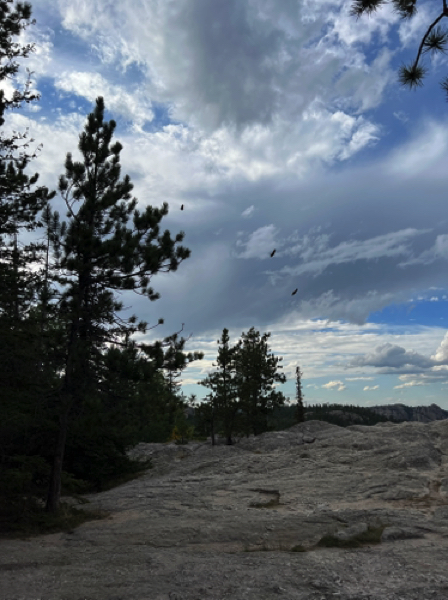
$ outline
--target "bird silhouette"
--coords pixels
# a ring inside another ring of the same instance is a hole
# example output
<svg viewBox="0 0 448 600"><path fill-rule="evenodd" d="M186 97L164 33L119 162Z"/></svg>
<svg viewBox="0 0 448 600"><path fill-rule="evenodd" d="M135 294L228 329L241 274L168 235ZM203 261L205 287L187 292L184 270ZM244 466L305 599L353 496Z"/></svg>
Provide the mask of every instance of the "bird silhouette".
<svg viewBox="0 0 448 600"><path fill-rule="evenodd" d="M182 203L181 208L181 210L184 210L184 206Z"/></svg>
<svg viewBox="0 0 448 600"><path fill-rule="evenodd" d="M297 287L292 293L292 295L295 295L297 293L298 289Z"/></svg>
<svg viewBox="0 0 448 600"><path fill-rule="evenodd" d="M275 249L271 252L270 257L273 257L275 255L276 251L276 249Z"/></svg>

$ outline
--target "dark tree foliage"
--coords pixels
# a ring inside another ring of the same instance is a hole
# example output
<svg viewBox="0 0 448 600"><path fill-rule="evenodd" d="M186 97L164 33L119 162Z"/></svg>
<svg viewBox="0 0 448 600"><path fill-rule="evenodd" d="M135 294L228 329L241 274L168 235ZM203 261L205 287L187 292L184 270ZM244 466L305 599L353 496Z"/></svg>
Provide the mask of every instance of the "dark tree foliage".
<svg viewBox="0 0 448 600"><path fill-rule="evenodd" d="M128 175L121 179L120 154L122 147L119 142L112 143L115 121L104 121L104 100L99 97L79 139L79 149L83 161L74 161L71 153L67 154L65 175L60 177L59 191L67 206L67 226L60 241L61 255L57 265L59 284L64 288L59 308L67 317L67 336L66 353L61 386L58 392L59 406L58 430L46 509L52 513L58 509L60 495L62 467L71 411L80 411L87 398L96 403L96 384L104 367L104 354L107 344L126 345L135 332L146 333L148 325L134 315L123 317L124 303L118 299L117 293L130 290L154 300L159 297L150 286L151 277L158 272L175 271L180 263L189 256L190 251L179 244L185 235L181 232L172 239L168 229L161 235L159 223L169 210L166 202L160 209L149 206L142 212L136 208L137 200L130 195L133 187Z"/></svg>
<svg viewBox="0 0 448 600"><path fill-rule="evenodd" d="M256 435L268 429L268 417L276 407L284 405L285 400L284 395L274 389L275 383L285 383L286 377L279 372L281 359L269 352L268 341L270 334L266 333L262 335L252 327L247 334L243 332L242 337L232 349L229 345L228 329L223 330L217 361L218 371L209 375L201 384L212 389L207 402L199 409L202 419L209 422L212 430L212 440L217 428L224 433L228 444L232 442L232 434L236 428L248 435L252 433Z"/></svg>
<svg viewBox="0 0 448 600"><path fill-rule="evenodd" d="M320 420L344 427L356 424L361 424L371 426L381 422L386 422L391 420L367 408L354 405L326 404L307 405L306 414L306 420Z"/></svg>
<svg viewBox="0 0 448 600"><path fill-rule="evenodd" d="M77 162L68 154L65 174L60 178L59 190L67 206L67 223L49 205L54 193L36 185L39 175L28 175L29 166L39 149L32 150L28 132L14 132L7 119L9 112L39 98L32 90L31 72L24 87L15 85L19 59L26 59L35 47L19 43L19 35L32 22L30 4L0 0L0 82L10 78L14 90L11 96L0 89L0 299L0 529L19 522L27 508L38 509L35 499L47 495L47 511L57 511L62 484L65 492L103 489L113 478L137 468L126 456L127 448L141 441L166 441L172 433L177 409L184 403L175 390L170 374L178 375L188 363L202 357L202 353L183 353L185 341L174 335L160 343L136 345L132 334L148 332L146 323L129 314L117 295L134 292L153 300L158 298L149 283L155 273L173 271L190 253L182 246L183 232L172 238L169 231L160 232L160 221L169 212L166 202L161 208L138 210L129 177L120 178L120 144L112 141L115 123L104 121L104 101L99 98L80 138L81 162Z"/></svg>
<svg viewBox="0 0 448 600"><path fill-rule="evenodd" d="M36 423L40 418L45 424L47 411L45 393L49 384L42 367L42 347L40 341L40 324L34 305L38 295L40 282L38 264L42 247L27 237L40 226L38 216L53 195L44 187L35 187L39 175L28 176L25 171L35 154L29 147L33 140L28 139L27 132L15 132L6 119L11 111L39 98L31 90L30 73L24 87L20 88L15 80L19 70L19 60L26 59L35 48L31 45L24 45L20 40L20 35L31 23L31 6L26 3L15 3L11 0L0 0L0 82L9 82L13 89L12 93L5 92L6 86L0 89L0 198L0 448L0 469L3 480L11 482L11 489L21 491L33 477L30 468L41 472L45 461L32 456L40 451L45 437ZM2 128L8 124L8 131Z"/></svg>
<svg viewBox="0 0 448 600"><path fill-rule="evenodd" d="M209 419L212 433L212 443L214 443L214 427L217 425L222 428L228 445L232 445L232 435L239 407L237 396L236 371L235 355L236 349L229 346L230 339L228 329L224 328L221 339L216 342L221 345L219 346L216 366L217 370L213 373L209 374L205 379L201 381L202 385L212 390L210 401Z"/></svg>
<svg viewBox="0 0 448 600"><path fill-rule="evenodd" d="M445 53L448 40L448 31L438 23L445 17L448 17L448 7L447 0L442 0L441 5L441 11L434 21L430 23L420 43L415 60L410 65L402 65L399 72L399 80L401 84L412 89L423 85L423 79L428 69L420 63L424 53L430 52L433 54L440 52ZM387 2L387 0L353 0L351 13L358 18L365 13L370 15ZM390 0L401 18L405 19L409 19L415 16L417 12L417 0ZM447 94L448 101L448 76L441 82L441 86Z"/></svg>
<svg viewBox="0 0 448 600"><path fill-rule="evenodd" d="M269 351L268 342L271 333L266 333L262 335L252 327L248 332L243 334L236 347L236 365L239 405L244 417L246 435L252 433L256 435L267 430L267 416L275 407L283 405L285 401L284 395L274 389L274 383L286 383L286 376L279 372L281 359L276 357Z"/></svg>
<svg viewBox="0 0 448 600"><path fill-rule="evenodd" d="M296 368L296 415L297 423L301 423L305 421L305 415L303 401L302 380L301 382L302 374L301 370L298 365Z"/></svg>

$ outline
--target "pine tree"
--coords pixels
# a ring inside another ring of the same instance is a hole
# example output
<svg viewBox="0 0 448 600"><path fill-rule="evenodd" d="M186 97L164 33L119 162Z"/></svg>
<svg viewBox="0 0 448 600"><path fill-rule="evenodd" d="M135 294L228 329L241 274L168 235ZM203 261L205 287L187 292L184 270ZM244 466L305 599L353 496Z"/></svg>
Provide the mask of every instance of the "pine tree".
<svg viewBox="0 0 448 600"><path fill-rule="evenodd" d="M428 69L422 65L421 61L423 54L430 52L433 54L440 52L445 53L447 42L448 44L448 31L438 24L444 17L448 17L448 7L447 0L442 0L441 7L441 11L434 21L429 25L420 43L414 62L408 65L402 65L399 71L399 80L401 84L412 89L423 85L423 79ZM353 0L351 14L358 18L365 13L370 14L374 12L384 4L386 0ZM399 13L400 17L404 19L409 19L415 16L417 12L417 0L391 0L395 10ZM446 91L448 101L448 76L441 83L441 87Z"/></svg>
<svg viewBox="0 0 448 600"><path fill-rule="evenodd" d="M235 365L235 348L230 348L229 343L230 339L228 330L224 327L221 339L216 342L221 345L218 350L217 364L218 370L208 376L199 383L204 386L209 388L213 391L210 396L212 404L213 422L214 424L219 421L222 425L227 444L232 445L232 435L238 408Z"/></svg>
<svg viewBox="0 0 448 600"><path fill-rule="evenodd" d="M296 368L296 400L297 404L296 409L296 419L297 423L301 423L305 421L304 407L303 402L303 396L301 379L302 375L301 369L298 365Z"/></svg>
<svg viewBox="0 0 448 600"><path fill-rule="evenodd" d="M285 401L284 395L274 389L274 383L286 383L286 376L278 371L281 367L280 363L282 359L274 357L269 351L268 344L270 333L266 333L262 335L252 327L247 334L243 332L241 340L236 345L236 376L239 401L239 407L244 414L247 436L251 430L256 435L267 429L267 416L275 407L283 405Z"/></svg>
<svg viewBox="0 0 448 600"><path fill-rule="evenodd" d="M159 298L150 285L151 276L159 272L175 271L180 263L189 256L190 251L179 244L184 238L183 231L172 239L169 230L160 235L159 223L168 212L168 206L165 202L160 209L149 206L141 213L137 208L137 200L130 195L133 187L128 175L121 179L120 154L122 147L119 142L112 143L116 122L103 120L105 108L103 98L99 97L80 137L78 147L82 157L81 163L74 161L71 153L67 154L64 174L59 181L59 191L67 206L67 227L61 241L61 257L58 263L58 279L64 290L59 309L68 316L66 355L59 398L59 424L46 508L51 512L57 511L59 504L62 467L71 411L81 405L84 399L95 395L106 344L126 344L136 332L146 333L148 323L137 320L136 314L126 318L122 315L124 304L116 298L119 292L134 291L152 300Z"/></svg>
<svg viewBox="0 0 448 600"><path fill-rule="evenodd" d="M160 365L162 370L166 371L167 393L167 400L168 420L172 429L175 425L176 419L180 409L184 410L185 404L181 399L180 388L181 386L180 379L182 371L186 368L189 363L203 358L203 353L197 352L185 354L184 347L189 338L178 338L180 331L172 335L167 337L163 342L157 344L158 350L162 352ZM149 350L150 355L155 356L155 354ZM163 347L167 348L163 353Z"/></svg>
<svg viewBox="0 0 448 600"><path fill-rule="evenodd" d="M40 411L45 382L40 367L41 346L39 325L34 307L38 292L39 273L36 267L40 257L41 245L24 238L40 226L38 215L54 194L49 194L47 187L36 187L38 175L29 176L25 172L36 153L29 149L34 140L28 138L28 132L6 132L2 129L0 133L0 369L0 439L4 442L0 447L2 467L9 461L8 455L23 455L32 450L33 445L29 434ZM0 86L0 128L6 124L8 113L38 99L38 95L31 91L30 72L24 87L19 86L16 79L20 61L27 58L34 49L32 44L23 44L20 36L25 29L34 23L31 19L31 6L27 3L15 3L11 0L0 0L0 82L9 82L14 91L7 93L8 86Z"/></svg>

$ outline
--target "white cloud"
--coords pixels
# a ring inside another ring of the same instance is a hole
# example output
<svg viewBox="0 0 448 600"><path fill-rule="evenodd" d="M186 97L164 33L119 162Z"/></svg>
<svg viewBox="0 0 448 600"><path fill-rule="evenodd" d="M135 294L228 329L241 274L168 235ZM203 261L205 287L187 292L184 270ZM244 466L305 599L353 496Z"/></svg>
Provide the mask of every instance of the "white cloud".
<svg viewBox="0 0 448 600"><path fill-rule="evenodd" d="M348 381L362 381L366 380L369 381L374 379L374 377L346 377L345 380Z"/></svg>
<svg viewBox="0 0 448 600"><path fill-rule="evenodd" d="M275 246L275 236L277 231L275 226L271 224L272 225L265 226L258 229L251 234L246 242L237 239L237 246L245 246L245 251L238 255L239 258L249 259L252 258L266 258Z"/></svg>
<svg viewBox="0 0 448 600"><path fill-rule="evenodd" d="M348 13L347 4L337 1L316 4L300 3L296 5L268 2L264 0L231 0L216 7L203 0L184 0L162 3L151 0L136 0L131 6L123 2L105 10L102 0L75 0L70 5L58 0L64 28L89 43L104 64L125 67L136 64L146 76L146 83L137 90L140 99L147 97L170 106L172 116L201 133L220 156L222 166L234 172L238 170L251 178L258 178L269 172L305 173L315 161L333 162L347 159L378 139L379 127L364 116L352 116L353 109L366 110L378 104L391 74L388 53L383 51L370 65L357 43L361 40L367 42L376 31L384 32L395 20L381 16L359 27ZM337 73L343 74L336 88L330 83ZM349 81L348 74L356 71L356 78Z"/></svg>
<svg viewBox="0 0 448 600"><path fill-rule="evenodd" d="M390 174L395 178L399 178L403 181L421 177L430 176L432 180L446 180L446 156L448 152L447 124L428 117L418 122L413 129L409 140L392 151L388 161L384 165L382 175Z"/></svg>
<svg viewBox="0 0 448 600"><path fill-rule="evenodd" d="M423 36L428 28L428 23L432 23L438 15L438 11L436 6L430 6L432 3L424 3L419 5L418 10L414 16L410 19L406 19L400 20L400 24L398 30L398 34L402 45L406 47L413 46L420 43Z"/></svg>
<svg viewBox="0 0 448 600"><path fill-rule="evenodd" d="M369 366L398 369L404 367L412 366L417 368L426 369L435 365L433 360L414 351L408 351L404 348L388 342L375 348L374 352L363 356L360 356L352 360L349 366Z"/></svg>
<svg viewBox="0 0 448 600"><path fill-rule="evenodd" d="M372 391L377 390L379 389L379 385L374 385L376 386L365 386L363 389L363 391Z"/></svg>
<svg viewBox="0 0 448 600"><path fill-rule="evenodd" d="M255 209L254 205L252 205L246 209L242 212L242 216L245 217L249 217L254 213Z"/></svg>
<svg viewBox="0 0 448 600"><path fill-rule="evenodd" d="M431 358L438 363L444 364L448 364L448 333L446 333L439 347Z"/></svg>
<svg viewBox="0 0 448 600"><path fill-rule="evenodd" d="M423 381L419 380L412 380L405 383L398 385L394 386L394 389L406 389L412 387L426 385L428 384Z"/></svg>
<svg viewBox="0 0 448 600"><path fill-rule="evenodd" d="M345 390L346 388L342 381L339 380L329 381L328 383L321 386L323 388L331 390L336 390L339 392Z"/></svg>
<svg viewBox="0 0 448 600"><path fill-rule="evenodd" d="M146 121L151 121L154 117L151 103L143 92L136 87L131 94L121 86L110 84L101 74L94 72L84 72L66 71L56 76L55 81L55 87L62 92L71 93L84 97L93 103L98 96L102 96L105 98L106 108L117 115L122 116L133 121L134 125L138 130L143 126Z"/></svg>
<svg viewBox="0 0 448 600"><path fill-rule="evenodd" d="M377 260L381 258L389 258L410 255L410 249L409 242L417 236L427 232L427 230L419 230L412 228L405 229L376 236L369 239L344 241L331 248L329 244L330 236L323 234L314 236L306 235L294 246L287 251L292 255L297 255L301 263L294 267L285 267L278 273L296 276L308 272L319 276L329 265L351 263L360 260Z"/></svg>

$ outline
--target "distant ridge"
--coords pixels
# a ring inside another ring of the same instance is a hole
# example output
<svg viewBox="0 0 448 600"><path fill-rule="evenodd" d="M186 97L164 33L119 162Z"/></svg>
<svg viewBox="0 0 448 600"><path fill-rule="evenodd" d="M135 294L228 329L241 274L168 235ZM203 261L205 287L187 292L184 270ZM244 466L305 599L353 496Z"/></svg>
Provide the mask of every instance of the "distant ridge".
<svg viewBox="0 0 448 600"><path fill-rule="evenodd" d="M426 423L439 420L448 419L448 411L441 408L435 404L431 404L430 406L423 406L411 407L398 403L394 404L369 407L370 410L391 420L399 422L410 421L417 421Z"/></svg>

